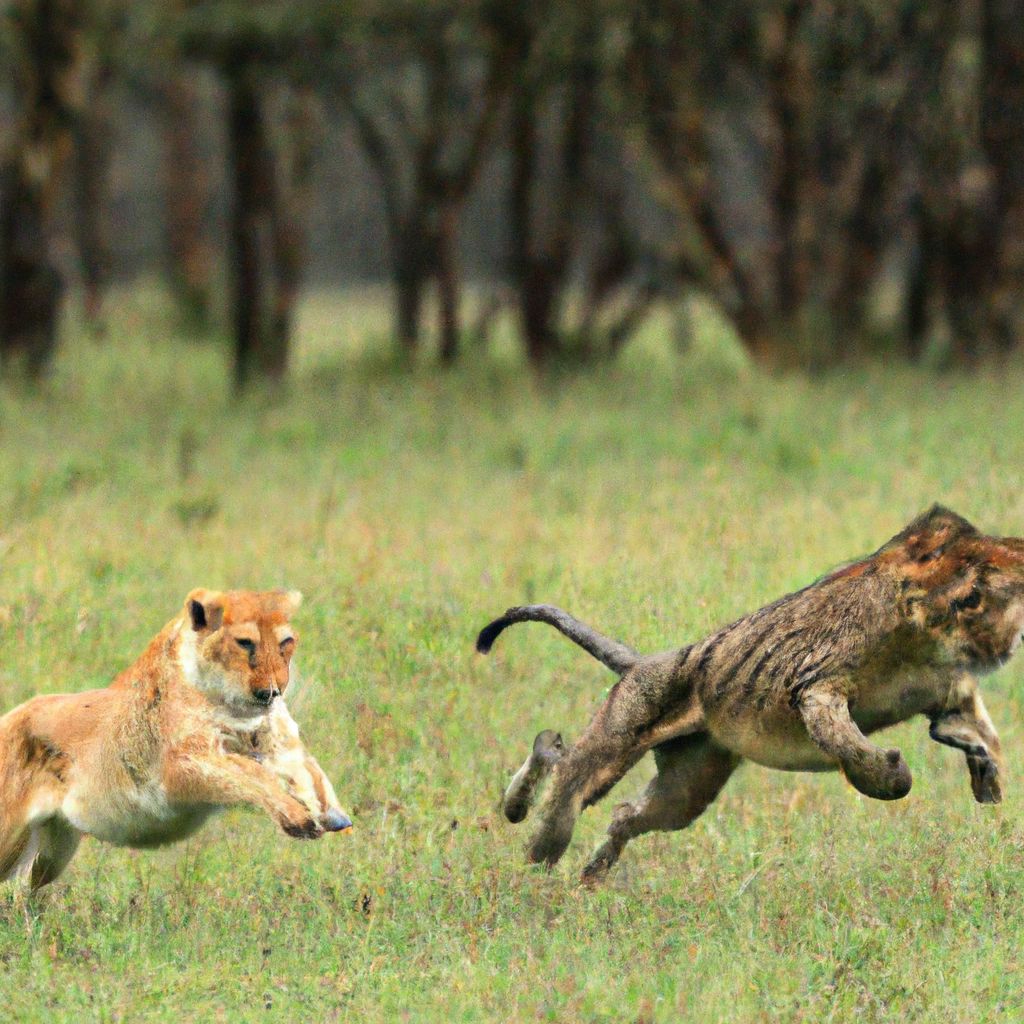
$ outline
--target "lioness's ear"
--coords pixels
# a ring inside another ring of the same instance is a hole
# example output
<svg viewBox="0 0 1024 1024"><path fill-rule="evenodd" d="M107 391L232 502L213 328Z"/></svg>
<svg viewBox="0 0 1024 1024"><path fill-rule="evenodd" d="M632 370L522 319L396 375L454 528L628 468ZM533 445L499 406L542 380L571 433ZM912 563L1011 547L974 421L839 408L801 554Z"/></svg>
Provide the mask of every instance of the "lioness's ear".
<svg viewBox="0 0 1024 1024"><path fill-rule="evenodd" d="M291 590L286 593L285 598L291 613L296 612L301 605L303 598L301 591L297 590Z"/></svg>
<svg viewBox="0 0 1024 1024"><path fill-rule="evenodd" d="M219 592L199 588L191 592L186 599L185 607L194 631L198 632L207 630L212 631L219 629L223 621L224 605L223 595Z"/></svg>

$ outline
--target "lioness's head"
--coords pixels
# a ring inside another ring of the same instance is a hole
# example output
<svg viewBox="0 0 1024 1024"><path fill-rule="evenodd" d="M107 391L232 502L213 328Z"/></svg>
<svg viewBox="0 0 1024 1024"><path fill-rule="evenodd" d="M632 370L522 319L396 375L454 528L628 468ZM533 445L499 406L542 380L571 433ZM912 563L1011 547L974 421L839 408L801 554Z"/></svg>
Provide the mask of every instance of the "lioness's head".
<svg viewBox="0 0 1024 1024"><path fill-rule="evenodd" d="M181 653L187 676L202 691L240 710L258 711L267 708L286 690L289 680L289 666L297 640L289 619L302 602L299 591L237 591L219 592L197 588L186 597L183 643Z"/></svg>

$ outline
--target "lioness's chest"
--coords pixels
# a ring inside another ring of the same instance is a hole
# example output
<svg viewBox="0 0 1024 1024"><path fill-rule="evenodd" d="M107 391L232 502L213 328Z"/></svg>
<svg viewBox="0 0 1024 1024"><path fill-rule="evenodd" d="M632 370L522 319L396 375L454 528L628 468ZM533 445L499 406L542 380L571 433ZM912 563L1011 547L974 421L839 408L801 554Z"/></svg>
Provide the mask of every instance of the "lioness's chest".
<svg viewBox="0 0 1024 1024"><path fill-rule="evenodd" d="M196 831L217 808L211 805L174 802L169 799L162 785L154 782L99 799L92 793L71 789L64 800L62 811L67 820L79 830L114 845L136 847L160 846L186 837Z"/></svg>

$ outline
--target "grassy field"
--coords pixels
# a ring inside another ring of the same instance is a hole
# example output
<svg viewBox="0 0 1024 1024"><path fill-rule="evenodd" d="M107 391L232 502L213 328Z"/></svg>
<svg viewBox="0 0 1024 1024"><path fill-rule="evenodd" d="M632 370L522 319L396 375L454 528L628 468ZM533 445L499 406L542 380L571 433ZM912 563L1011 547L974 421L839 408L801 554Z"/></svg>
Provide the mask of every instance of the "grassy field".
<svg viewBox="0 0 1024 1024"><path fill-rule="evenodd" d="M0 1019L24 1021L878 1021L972 1022L1020 1019L1024 996L1022 659L988 680L984 692L1006 748L1010 781L1001 807L974 805L962 756L929 741L923 721L892 730L916 777L911 796L891 805L864 799L839 778L741 768L717 803L688 831L636 840L604 889L581 891L575 877L606 825L612 804L642 787L650 768L641 764L602 805L585 813L568 854L552 873L522 863L528 827L506 825L497 808L502 787L541 727L577 735L613 677L550 629L525 625L504 636L488 659L473 653L475 630L508 605L534 599L556 603L645 651L679 645L881 543L922 507L940 499L993 532L1024 533L1024 366L949 379L875 367L813 381L752 373L707 324L691 352L674 355L660 324L621 364L540 386L521 370L507 345L450 375L428 367L397 373L366 344L384 336L380 312L364 303L320 300L304 309L294 384L284 398L230 403L221 349L166 336L161 304L145 292L121 301L108 339L97 344L72 326L53 379L36 394L0 387L0 708L36 693L100 686L136 656L194 586L300 587L306 594L293 711L357 828L312 844L289 841L263 816L231 810L185 845L138 855L86 840L64 878L34 899L0 886Z"/></svg>

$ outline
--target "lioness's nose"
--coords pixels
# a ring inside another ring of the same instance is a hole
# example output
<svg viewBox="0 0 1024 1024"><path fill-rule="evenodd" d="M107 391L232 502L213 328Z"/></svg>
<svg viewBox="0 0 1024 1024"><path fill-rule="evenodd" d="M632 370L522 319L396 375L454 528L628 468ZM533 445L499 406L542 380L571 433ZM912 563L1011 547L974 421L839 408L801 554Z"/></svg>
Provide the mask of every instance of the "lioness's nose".
<svg viewBox="0 0 1024 1024"><path fill-rule="evenodd" d="M275 697L279 696L279 690L266 688L253 691L254 699L260 703L268 705L272 702Z"/></svg>
<svg viewBox="0 0 1024 1024"><path fill-rule="evenodd" d="M352 823L348 816L338 809L332 808L327 811L324 817L322 824L326 831L334 832L345 831L352 828Z"/></svg>

